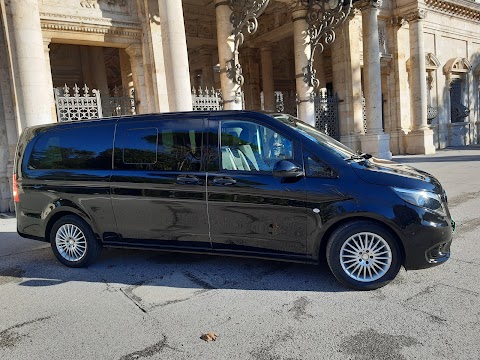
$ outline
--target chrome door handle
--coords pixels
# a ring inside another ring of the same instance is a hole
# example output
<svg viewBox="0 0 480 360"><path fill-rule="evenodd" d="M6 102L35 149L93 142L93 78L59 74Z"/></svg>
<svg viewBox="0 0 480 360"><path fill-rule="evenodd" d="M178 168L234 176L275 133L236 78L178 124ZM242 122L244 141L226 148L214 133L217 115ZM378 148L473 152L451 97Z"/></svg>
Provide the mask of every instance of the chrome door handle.
<svg viewBox="0 0 480 360"><path fill-rule="evenodd" d="M178 182L176 183L187 185L195 185L200 183L200 179L196 176L192 175L179 175L176 180Z"/></svg>
<svg viewBox="0 0 480 360"><path fill-rule="evenodd" d="M228 185L232 185L236 184L236 180L230 177L216 177L213 179L213 183L216 185L220 185L224 186Z"/></svg>

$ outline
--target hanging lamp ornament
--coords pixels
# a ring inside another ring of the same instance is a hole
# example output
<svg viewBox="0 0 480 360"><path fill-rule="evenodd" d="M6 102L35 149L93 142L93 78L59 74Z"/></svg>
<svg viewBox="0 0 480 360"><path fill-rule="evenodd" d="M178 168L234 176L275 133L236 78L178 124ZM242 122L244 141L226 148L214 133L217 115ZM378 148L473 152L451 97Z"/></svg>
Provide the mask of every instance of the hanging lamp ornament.
<svg viewBox="0 0 480 360"><path fill-rule="evenodd" d="M304 82L315 88L319 87L319 81L315 77L315 71L313 67L314 55L317 47L321 53L324 51L324 46L332 44L336 39L335 29L346 20L352 8L352 0L298 0L297 6L301 6L307 9L306 19L308 26L307 34L309 38L310 51L310 55L307 66L303 67L304 78Z"/></svg>
<svg viewBox="0 0 480 360"><path fill-rule="evenodd" d="M230 17L230 21L233 26L232 34L234 37L234 48L233 52L234 58L226 62L226 71L228 78L232 79L237 84L241 86L243 85L244 79L241 66L239 62L239 46L243 44L244 38L243 30L246 27L248 33L251 34L255 33L258 27L258 18L265 10L270 0L229 0L228 5L232 12Z"/></svg>

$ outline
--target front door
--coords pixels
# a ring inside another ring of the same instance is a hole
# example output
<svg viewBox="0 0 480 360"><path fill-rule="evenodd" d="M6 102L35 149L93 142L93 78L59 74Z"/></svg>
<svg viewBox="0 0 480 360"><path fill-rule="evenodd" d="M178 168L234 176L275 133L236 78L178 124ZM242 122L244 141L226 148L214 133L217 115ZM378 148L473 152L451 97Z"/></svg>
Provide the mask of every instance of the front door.
<svg viewBox="0 0 480 360"><path fill-rule="evenodd" d="M144 121L137 119L127 122L118 122L116 133L114 167L112 178L112 201L118 228L124 242L144 244L149 246L211 248L210 244L206 200L206 162L204 158L206 142L204 138L204 118L188 118L171 114L171 116L154 116Z"/></svg>
<svg viewBox="0 0 480 360"><path fill-rule="evenodd" d="M209 120L209 130L221 134L215 140L217 149L216 156L210 156L207 188L212 248L226 252L247 252L276 254L280 257L303 258L306 252L306 199L305 182L303 178L291 180L273 177L272 171L274 164L281 159L292 159L302 164L301 146L291 139L270 127L245 119L214 119Z"/></svg>

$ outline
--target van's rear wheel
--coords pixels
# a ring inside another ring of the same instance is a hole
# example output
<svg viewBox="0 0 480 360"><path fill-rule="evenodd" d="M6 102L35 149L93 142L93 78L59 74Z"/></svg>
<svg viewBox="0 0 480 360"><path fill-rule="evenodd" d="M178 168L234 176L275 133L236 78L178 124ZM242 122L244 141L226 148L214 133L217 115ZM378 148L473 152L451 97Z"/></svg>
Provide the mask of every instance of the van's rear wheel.
<svg viewBox="0 0 480 360"><path fill-rule="evenodd" d="M95 260L100 253L102 248L96 239L94 234L90 227L82 220L76 216L68 215L59 219L53 226L50 235L50 242L54 253L58 260L65 265L71 267L83 267L87 266Z"/></svg>
<svg viewBox="0 0 480 360"><path fill-rule="evenodd" d="M400 268L401 262L399 249L395 239L389 232L381 226L375 223L367 221L354 221L343 226L336 230L330 237L326 250L327 261L332 272L337 279L343 284L349 287L359 290L371 290L384 286L396 277Z"/></svg>

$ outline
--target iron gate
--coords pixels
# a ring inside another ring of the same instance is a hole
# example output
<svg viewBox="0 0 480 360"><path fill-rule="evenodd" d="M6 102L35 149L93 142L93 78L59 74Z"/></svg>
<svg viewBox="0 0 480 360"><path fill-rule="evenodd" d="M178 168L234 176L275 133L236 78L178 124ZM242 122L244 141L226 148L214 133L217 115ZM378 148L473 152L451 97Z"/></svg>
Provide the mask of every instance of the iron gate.
<svg viewBox="0 0 480 360"><path fill-rule="evenodd" d="M450 88L451 115L451 123L458 122L463 122L465 118L469 115L469 110L463 103L463 94L462 87L463 83L462 79L455 79L451 81Z"/></svg>
<svg viewBox="0 0 480 360"><path fill-rule="evenodd" d="M315 109L315 126L320 130L326 134L338 140L340 139L339 123L338 110L338 103L339 103L337 95L330 95L325 92L321 92L315 95L314 99Z"/></svg>

